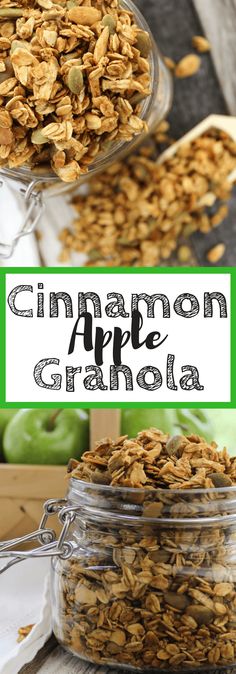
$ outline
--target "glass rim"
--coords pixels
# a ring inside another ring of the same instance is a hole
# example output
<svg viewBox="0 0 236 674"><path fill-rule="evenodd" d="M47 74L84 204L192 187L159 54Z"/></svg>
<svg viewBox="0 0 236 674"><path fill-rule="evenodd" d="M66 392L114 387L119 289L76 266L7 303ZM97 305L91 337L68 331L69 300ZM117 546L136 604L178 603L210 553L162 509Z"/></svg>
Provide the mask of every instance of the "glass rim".
<svg viewBox="0 0 236 674"><path fill-rule="evenodd" d="M155 488L144 488L128 487L120 485L115 486L98 484L78 479L74 477L69 477L69 483L73 488L77 484L83 488L97 491L100 490L115 495L115 493L120 492L134 495L153 494L173 495L176 496L205 495L223 494L228 492L232 493L236 493L236 485L223 487L187 489L171 489L159 487Z"/></svg>

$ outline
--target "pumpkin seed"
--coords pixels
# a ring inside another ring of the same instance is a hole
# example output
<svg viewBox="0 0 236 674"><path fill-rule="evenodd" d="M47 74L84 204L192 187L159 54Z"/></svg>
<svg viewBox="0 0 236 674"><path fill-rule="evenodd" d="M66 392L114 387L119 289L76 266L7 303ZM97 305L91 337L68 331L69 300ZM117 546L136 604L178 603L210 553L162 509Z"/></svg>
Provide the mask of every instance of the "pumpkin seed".
<svg viewBox="0 0 236 674"><path fill-rule="evenodd" d="M141 56L145 58L149 55L151 48L151 41L150 37L148 33L144 31L140 31L137 35L136 44L135 43L136 48L140 51Z"/></svg>
<svg viewBox="0 0 236 674"><path fill-rule="evenodd" d="M219 488L223 487L232 486L232 481L229 476L224 473L212 473L207 476L211 479L212 483L213 481L214 486Z"/></svg>
<svg viewBox="0 0 236 674"><path fill-rule="evenodd" d="M189 605L190 601L188 597L186 595L182 594L178 594L174 592L165 592L164 595L165 601L172 607L181 610L185 610Z"/></svg>
<svg viewBox="0 0 236 674"><path fill-rule="evenodd" d="M111 476L109 472L108 471L104 471L102 474L101 471L95 470L92 475L92 479L93 483L98 484L105 485L109 485L111 480Z"/></svg>
<svg viewBox="0 0 236 674"><path fill-rule="evenodd" d="M83 74L80 67L78 66L72 66L69 71L68 75L67 80L68 87L73 94L79 94L83 88Z"/></svg>
<svg viewBox="0 0 236 674"><path fill-rule="evenodd" d="M112 15L108 14L103 17L102 23L104 27L108 26L110 35L115 33L116 25L116 21L114 17Z"/></svg>
<svg viewBox="0 0 236 674"><path fill-rule="evenodd" d="M131 104L131 105L135 105L141 103L144 99L146 96L144 94L140 93L137 93L133 95L129 100Z"/></svg>
<svg viewBox="0 0 236 674"><path fill-rule="evenodd" d="M210 609L204 606L196 605L192 605L187 608L186 613L195 620L198 625L206 625L211 623L214 617L214 612Z"/></svg>
<svg viewBox="0 0 236 674"><path fill-rule="evenodd" d="M170 557L170 553L168 551L159 549L151 552L150 553L150 559L155 562L160 563L166 563L168 562Z"/></svg>
<svg viewBox="0 0 236 674"><path fill-rule="evenodd" d="M5 8L0 8L0 19L1 17L14 18L18 18L23 16L23 10L16 8L11 8L3 7Z"/></svg>
<svg viewBox="0 0 236 674"><path fill-rule="evenodd" d="M0 73L0 84L2 83L13 76L14 76L14 71L10 58L6 58L4 62L5 62L5 64L6 70Z"/></svg>
<svg viewBox="0 0 236 674"><path fill-rule="evenodd" d="M30 44L26 41L17 40L13 40L11 46L10 53L13 54L15 50L21 48L21 49L25 49L29 51L30 51Z"/></svg>
<svg viewBox="0 0 236 674"><path fill-rule="evenodd" d="M172 437L167 441L166 445L166 449L169 456L171 456L175 454L177 454L178 450L183 447L183 443L186 444L186 440L185 436L177 435Z"/></svg>

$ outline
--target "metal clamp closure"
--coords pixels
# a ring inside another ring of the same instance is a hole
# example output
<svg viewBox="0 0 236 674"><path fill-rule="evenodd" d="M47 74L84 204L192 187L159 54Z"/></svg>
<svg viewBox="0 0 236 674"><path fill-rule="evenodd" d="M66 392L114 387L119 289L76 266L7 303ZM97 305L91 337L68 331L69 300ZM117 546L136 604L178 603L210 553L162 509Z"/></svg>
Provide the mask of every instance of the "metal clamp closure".
<svg viewBox="0 0 236 674"><path fill-rule="evenodd" d="M33 232L44 210L44 206L41 189L40 189L42 181L38 179L34 179L27 185L22 182L19 186L19 191L23 197L23 201L26 208L25 217L18 231L10 243L0 242L0 259L7 259L11 257L19 240L23 237ZM4 184L1 180L0 187Z"/></svg>
<svg viewBox="0 0 236 674"><path fill-rule="evenodd" d="M68 506L67 499L50 499L44 505L44 511L38 529L32 533L6 541L0 542L0 558L11 557L7 564L0 568L0 574L8 569L15 564L29 558L33 558L57 556L62 559L66 559L70 558L73 552L73 547L71 543L66 540L67 535L70 527L75 518L78 511L77 507ZM58 541L54 530L46 527L49 516L57 515L62 527ZM39 546L30 550L20 551L11 549L22 544L31 541L37 541Z"/></svg>

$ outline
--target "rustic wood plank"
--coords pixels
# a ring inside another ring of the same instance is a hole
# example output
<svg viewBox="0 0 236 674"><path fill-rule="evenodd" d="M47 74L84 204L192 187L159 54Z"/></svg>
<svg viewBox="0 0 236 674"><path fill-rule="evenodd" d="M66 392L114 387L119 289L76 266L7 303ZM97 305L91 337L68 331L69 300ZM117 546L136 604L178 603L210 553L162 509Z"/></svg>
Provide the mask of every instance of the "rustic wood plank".
<svg viewBox="0 0 236 674"><path fill-rule="evenodd" d="M48 498L49 493L51 498L64 497L66 487L65 478L65 466L47 466L43 465L37 466L37 479L35 479L36 467L31 465L0 464L0 497L3 498L25 499L27 493L27 499L38 500L36 499Z"/></svg>
<svg viewBox="0 0 236 674"><path fill-rule="evenodd" d="M47 661L49 655L58 647L57 642L54 636L52 636L42 649L40 649L33 661L25 665L19 672L19 674L36 674L43 663Z"/></svg>
<svg viewBox="0 0 236 674"><path fill-rule="evenodd" d="M236 0L224 0L224 3L220 0L194 0L194 4L199 16L206 35L210 41L212 46L212 56L220 84L229 110L231 114L236 115L236 61L235 38L236 8Z"/></svg>
<svg viewBox="0 0 236 674"><path fill-rule="evenodd" d="M65 651L59 645L49 656L39 669L33 669L26 672L22 672L19 674L58 674L60 671L64 674L115 674L122 671L117 669L97 666L73 656Z"/></svg>
<svg viewBox="0 0 236 674"><path fill-rule="evenodd" d="M109 437L115 439L120 435L121 413L120 409L107 409L103 410L94 408L90 410L90 449L94 448L95 442L100 438Z"/></svg>

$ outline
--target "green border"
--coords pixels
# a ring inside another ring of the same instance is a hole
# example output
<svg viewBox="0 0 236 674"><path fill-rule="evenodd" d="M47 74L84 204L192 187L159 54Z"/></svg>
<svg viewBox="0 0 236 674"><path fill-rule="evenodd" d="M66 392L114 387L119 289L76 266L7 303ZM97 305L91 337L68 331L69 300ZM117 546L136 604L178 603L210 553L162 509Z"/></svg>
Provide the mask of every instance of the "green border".
<svg viewBox="0 0 236 674"><path fill-rule="evenodd" d="M232 267L220 267L216 268L206 267L198 267L142 268L118 267L110 268L104 267L94 268L72 267L5 267L0 269L0 323L1 327L0 334L0 404L2 408L51 408L55 402L23 402L19 403L15 402L6 403L6 379L5 356L6 345L5 338L6 321L5 286L6 274L25 274L62 274L88 274L92 275L105 274L113 275L120 274L145 274L149 275L168 274L212 274L216 275L223 274L228 274L231 278L231 398L230 403L220 402L200 402L199 404L195 402L150 402L146 403L136 402L128 402L100 403L96 402L84 403L79 401L55 403L58 408L73 408L78 407L86 409L95 408L99 409L104 408L141 408L162 408L171 409L184 407L189 409L200 408L204 409L217 408L231 409L236 408L236 359L236 350L233 345L236 345L236 322L235 318L236 300L236 268Z"/></svg>

